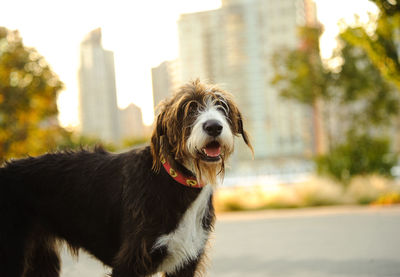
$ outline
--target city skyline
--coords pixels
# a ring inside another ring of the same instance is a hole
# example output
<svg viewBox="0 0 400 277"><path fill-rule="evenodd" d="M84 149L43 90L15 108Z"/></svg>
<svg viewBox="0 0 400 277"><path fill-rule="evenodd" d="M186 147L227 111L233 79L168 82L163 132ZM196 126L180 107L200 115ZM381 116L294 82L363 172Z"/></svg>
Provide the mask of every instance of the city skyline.
<svg viewBox="0 0 400 277"><path fill-rule="evenodd" d="M63 127L69 126L76 127L78 123L78 93L77 73L79 58L79 45L85 34L98 27L104 29L104 46L115 53L116 63L116 77L118 96L118 106L123 109L133 102L143 110L144 124L151 124L153 117L153 109L151 75L151 68L166 60L176 59L178 55L178 43L176 22L180 14L218 8L221 1L172 1L166 2L154 0L134 6L122 1L115 1L112 5L104 1L96 2L96 6L92 3L75 1L61 2L57 4L51 1L40 0L34 3L29 1L8 1L2 5L8 11L0 19L0 25L10 29L18 29L24 41L25 45L36 48L40 54L44 56L66 87L65 91L60 94L58 103L60 112L59 119ZM333 36L337 29L335 22L341 17L351 19L353 11L363 12L365 21L365 11L374 11L374 5L367 0L341 1L330 1L316 0L317 6L318 18L325 26L325 36L331 35L327 42L321 41L322 54L326 57L333 46ZM13 11L18 11L17 17ZM64 12L58 13L61 8Z"/></svg>
<svg viewBox="0 0 400 277"><path fill-rule="evenodd" d="M306 25L313 26L317 25L314 1L306 0L285 0L270 2L259 0L248 1L244 0L224 0L221 8L217 10L182 15L178 23L179 31L180 55L181 81L186 82L197 77L219 84L223 84L223 88L232 93L243 113L243 123L250 134L255 152L254 157L255 161L264 161L266 166L271 159L279 158L283 161L308 158L314 153L314 141L311 109L300 104L292 102L280 97L278 89L270 84L273 74L272 58L280 49L291 48L296 48L300 43L297 33L298 27ZM244 165L244 161L252 161L251 156L243 145L238 143L235 157ZM247 166L255 166L251 162Z"/></svg>
<svg viewBox="0 0 400 277"><path fill-rule="evenodd" d="M98 138L105 142L109 142L120 146L126 139L141 138L145 136L145 129L143 125L141 109L132 103L123 109L117 107L117 99L115 76L114 53L103 48L102 39L102 32L101 28L97 28L86 35L80 46L80 65L78 73L79 93L79 116L80 120L79 133L85 136Z"/></svg>

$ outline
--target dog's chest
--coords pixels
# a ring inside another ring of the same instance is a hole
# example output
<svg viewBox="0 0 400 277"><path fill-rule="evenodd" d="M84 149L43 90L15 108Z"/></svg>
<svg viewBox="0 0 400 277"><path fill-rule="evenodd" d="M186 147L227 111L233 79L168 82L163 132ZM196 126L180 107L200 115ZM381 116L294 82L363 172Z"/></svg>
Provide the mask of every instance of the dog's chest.
<svg viewBox="0 0 400 277"><path fill-rule="evenodd" d="M159 268L159 271L170 273L174 272L187 262L197 257L204 248L207 241L209 231L204 229L202 222L208 211L208 204L212 191L212 186L206 185L196 199L184 214L176 229L171 233L163 235L157 239L153 249L160 247L167 247L168 255L161 264Z"/></svg>

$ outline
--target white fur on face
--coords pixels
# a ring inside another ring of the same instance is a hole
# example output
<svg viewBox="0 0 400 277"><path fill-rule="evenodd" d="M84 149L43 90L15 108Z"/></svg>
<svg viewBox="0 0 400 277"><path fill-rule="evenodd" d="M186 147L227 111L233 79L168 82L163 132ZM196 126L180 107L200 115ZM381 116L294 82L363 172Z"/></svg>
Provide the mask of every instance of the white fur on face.
<svg viewBox="0 0 400 277"><path fill-rule="evenodd" d="M231 153L233 151L234 141L234 136L232 132L229 124L225 116L223 111L219 110L220 109L226 110L223 106L215 104L217 103L211 99L207 101L205 108L199 111L199 115L193 125L191 133L188 139L186 144L188 152L193 156L196 156L198 152L202 151L202 149L205 145L213 140L217 140L220 144L223 152L227 153ZM203 128L205 122L212 119L217 120L221 123L223 128L221 134L215 138L208 135Z"/></svg>

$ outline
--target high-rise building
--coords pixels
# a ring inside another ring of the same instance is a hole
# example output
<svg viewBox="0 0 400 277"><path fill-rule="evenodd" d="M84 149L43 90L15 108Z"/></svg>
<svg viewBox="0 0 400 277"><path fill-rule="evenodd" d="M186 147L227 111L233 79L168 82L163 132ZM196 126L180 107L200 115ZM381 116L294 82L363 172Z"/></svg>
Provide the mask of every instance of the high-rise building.
<svg viewBox="0 0 400 277"><path fill-rule="evenodd" d="M124 109L120 110L121 130L121 135L122 139L141 138L145 136L145 128L143 124L142 117L142 113L141 108L132 103Z"/></svg>
<svg viewBox="0 0 400 277"><path fill-rule="evenodd" d="M180 73L179 62L176 60L172 60L170 61L166 61L160 64L159 66L152 68L152 79L153 97L154 109L156 109L157 105L164 99L172 95L172 94L181 84L180 77Z"/></svg>
<svg viewBox="0 0 400 277"><path fill-rule="evenodd" d="M199 77L204 80L219 84L233 94L245 116L245 125L251 135L257 161L264 161L282 159L305 158L310 156L313 150L312 114L310 109L292 101L286 100L280 97L277 89L270 84L274 71L272 67L271 59L275 52L283 48L293 48L299 45L297 34L298 26L312 23L316 20L315 11L315 4L310 0L223 0L221 9L182 15L178 22L180 52L181 74L183 82ZM251 158L246 149L239 145L236 158L242 160Z"/></svg>
<svg viewBox="0 0 400 277"><path fill-rule="evenodd" d="M117 105L114 63L114 57L113 52L103 49L101 41L101 28L91 31L80 45L80 55L79 84L81 134L99 138L107 142L120 143L119 113Z"/></svg>

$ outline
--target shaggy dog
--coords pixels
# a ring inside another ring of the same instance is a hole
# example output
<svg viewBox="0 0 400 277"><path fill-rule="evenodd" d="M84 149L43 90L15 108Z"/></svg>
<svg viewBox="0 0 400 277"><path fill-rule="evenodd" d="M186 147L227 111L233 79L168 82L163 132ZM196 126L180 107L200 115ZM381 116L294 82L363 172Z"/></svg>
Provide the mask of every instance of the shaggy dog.
<svg viewBox="0 0 400 277"><path fill-rule="evenodd" d="M86 151L54 153L7 162L0 170L0 275L6 277L59 277L60 263L58 251L59 242L65 241L75 255L82 248L112 269L111 277L127 277L148 276L161 271L166 276L192 276L201 273L205 252L205 247L215 219L212 203L213 190L223 177L225 160L231 155L234 147L234 137L240 135L251 149L247 134L243 128L241 115L230 94L216 87L194 81L184 86L170 99L161 104L150 146L119 154L111 154L98 147L92 152Z"/></svg>

